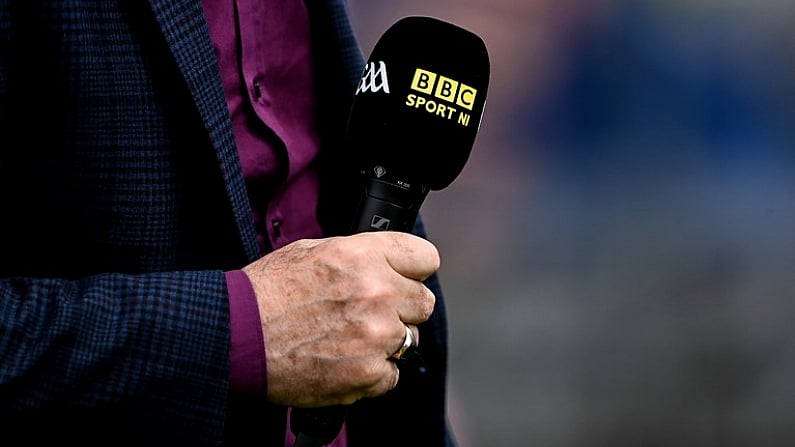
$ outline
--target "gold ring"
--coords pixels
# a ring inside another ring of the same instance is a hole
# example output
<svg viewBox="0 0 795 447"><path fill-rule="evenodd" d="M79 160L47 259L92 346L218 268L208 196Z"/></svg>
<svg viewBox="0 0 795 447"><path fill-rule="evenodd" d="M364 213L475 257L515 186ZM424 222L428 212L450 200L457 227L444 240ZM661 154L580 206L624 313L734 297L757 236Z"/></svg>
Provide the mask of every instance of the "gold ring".
<svg viewBox="0 0 795 447"><path fill-rule="evenodd" d="M406 334L404 338L403 343L400 349L396 353L391 356L396 359L400 359L405 353L414 343L414 336L412 330L407 326L405 326Z"/></svg>

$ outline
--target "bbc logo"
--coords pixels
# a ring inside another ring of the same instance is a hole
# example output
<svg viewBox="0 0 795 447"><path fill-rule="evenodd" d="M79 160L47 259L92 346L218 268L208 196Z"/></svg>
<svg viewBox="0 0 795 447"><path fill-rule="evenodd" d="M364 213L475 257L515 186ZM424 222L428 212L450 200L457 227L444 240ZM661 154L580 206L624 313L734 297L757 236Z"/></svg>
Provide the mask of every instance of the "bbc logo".
<svg viewBox="0 0 795 447"><path fill-rule="evenodd" d="M425 70L417 68L415 72L413 80L411 85L411 89L460 106L472 111L477 93L476 89L447 77Z"/></svg>

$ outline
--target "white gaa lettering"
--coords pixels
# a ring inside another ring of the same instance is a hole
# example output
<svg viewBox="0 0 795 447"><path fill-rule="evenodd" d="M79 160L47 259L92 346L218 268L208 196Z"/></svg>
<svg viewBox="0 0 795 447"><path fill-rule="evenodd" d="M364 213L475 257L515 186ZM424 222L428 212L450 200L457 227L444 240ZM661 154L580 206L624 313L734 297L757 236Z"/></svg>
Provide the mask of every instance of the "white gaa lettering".
<svg viewBox="0 0 795 447"><path fill-rule="evenodd" d="M379 61L376 69L376 62L371 62L366 65L365 69L356 91L357 95L362 92L370 92L375 93L381 90L388 94L390 93L389 88L386 66L383 61Z"/></svg>

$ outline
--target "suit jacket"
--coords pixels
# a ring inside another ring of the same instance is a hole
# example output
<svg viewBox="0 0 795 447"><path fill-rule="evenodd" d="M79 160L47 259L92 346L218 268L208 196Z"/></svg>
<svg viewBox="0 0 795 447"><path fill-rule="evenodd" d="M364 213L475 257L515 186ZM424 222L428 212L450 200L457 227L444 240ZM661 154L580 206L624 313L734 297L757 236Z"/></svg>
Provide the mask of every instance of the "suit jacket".
<svg viewBox="0 0 795 447"><path fill-rule="evenodd" d="M199 0L0 0L0 237L0 444L52 439L89 445L117 441L150 445L212 445L246 443L281 446L285 409L254 402L228 402L229 336L228 300L223 271L239 268L258 257L255 234L218 69ZM363 400L350 408L348 423L350 445L452 445L446 425L445 398L447 332L441 291L436 276L427 281L437 295L437 308L429 321L421 326L423 364L402 366L399 387L381 398ZM342 143L344 122L363 63L342 0L308 1L317 56L322 152L321 221L327 235L341 234L352 209L348 156ZM412 429L396 429L411 414ZM414 232L425 236L420 219Z"/></svg>

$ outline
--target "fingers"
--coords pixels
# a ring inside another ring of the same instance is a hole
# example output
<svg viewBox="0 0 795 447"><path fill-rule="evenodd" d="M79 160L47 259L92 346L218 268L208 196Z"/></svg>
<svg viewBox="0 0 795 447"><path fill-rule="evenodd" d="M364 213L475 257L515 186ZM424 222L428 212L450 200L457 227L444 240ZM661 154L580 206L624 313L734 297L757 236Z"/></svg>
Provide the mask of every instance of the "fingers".
<svg viewBox="0 0 795 447"><path fill-rule="evenodd" d="M400 378L400 370L398 365L392 361L384 361L385 371L382 381L375 387L371 391L367 397L376 397L384 394L393 389L398 385Z"/></svg>
<svg viewBox="0 0 795 447"><path fill-rule="evenodd" d="M380 378L369 390L363 397L372 397L379 396L393 389L398 385L400 378L400 369L398 363L392 360L400 360L409 357L410 353L419 345L419 330L416 325L408 324L404 324L402 330L403 334L399 341L399 346L386 355L388 360L379 362L382 367L380 371ZM351 402L358 400L358 398L353 398Z"/></svg>
<svg viewBox="0 0 795 447"><path fill-rule="evenodd" d="M402 299L395 304L399 320L408 324L418 324L427 320L433 312L436 298L432 291L423 284L418 282L409 286Z"/></svg>
<svg viewBox="0 0 795 447"><path fill-rule="evenodd" d="M440 268L440 258L438 250L432 243L424 239L410 234L397 232L381 232L379 233L365 233L371 237L381 237L387 239L388 245L384 252L388 263L395 271L408 278L422 281L428 278Z"/></svg>
<svg viewBox="0 0 795 447"><path fill-rule="evenodd" d="M392 359L399 360L406 357L410 352L418 346L419 340L419 331L416 325L406 324L403 329L404 335L400 341L400 345L389 357ZM399 382L400 378L400 369L397 363L393 361L386 361L387 366L383 378L378 385L371 390L372 393L370 397L377 396L387 392L395 388Z"/></svg>
<svg viewBox="0 0 795 447"><path fill-rule="evenodd" d="M363 241L362 245L369 243L382 247L382 254L390 268L402 278L396 278L395 286L401 298L395 305L400 320L406 323L417 324L427 320L433 311L435 303L435 295L422 282L436 272L440 267L440 257L437 249L431 242L411 234L385 231L385 232L362 233L357 236L363 239L379 239L375 241Z"/></svg>
<svg viewBox="0 0 795 447"><path fill-rule="evenodd" d="M404 291L399 295L403 298L396 303L396 310L400 321L404 323L411 335L401 335L401 343L395 350L389 351L393 354L399 352L402 348L401 356L407 349L416 347L419 340L419 331L416 325L427 320L433 312L436 298L432 291L421 282L438 270L440 266L440 259L438 251L432 243L422 238L407 233L391 232L380 232L376 233L368 233L370 237L385 238L388 242L387 247L384 252L388 263L393 270L405 278L402 285ZM411 346L402 346L407 340Z"/></svg>

